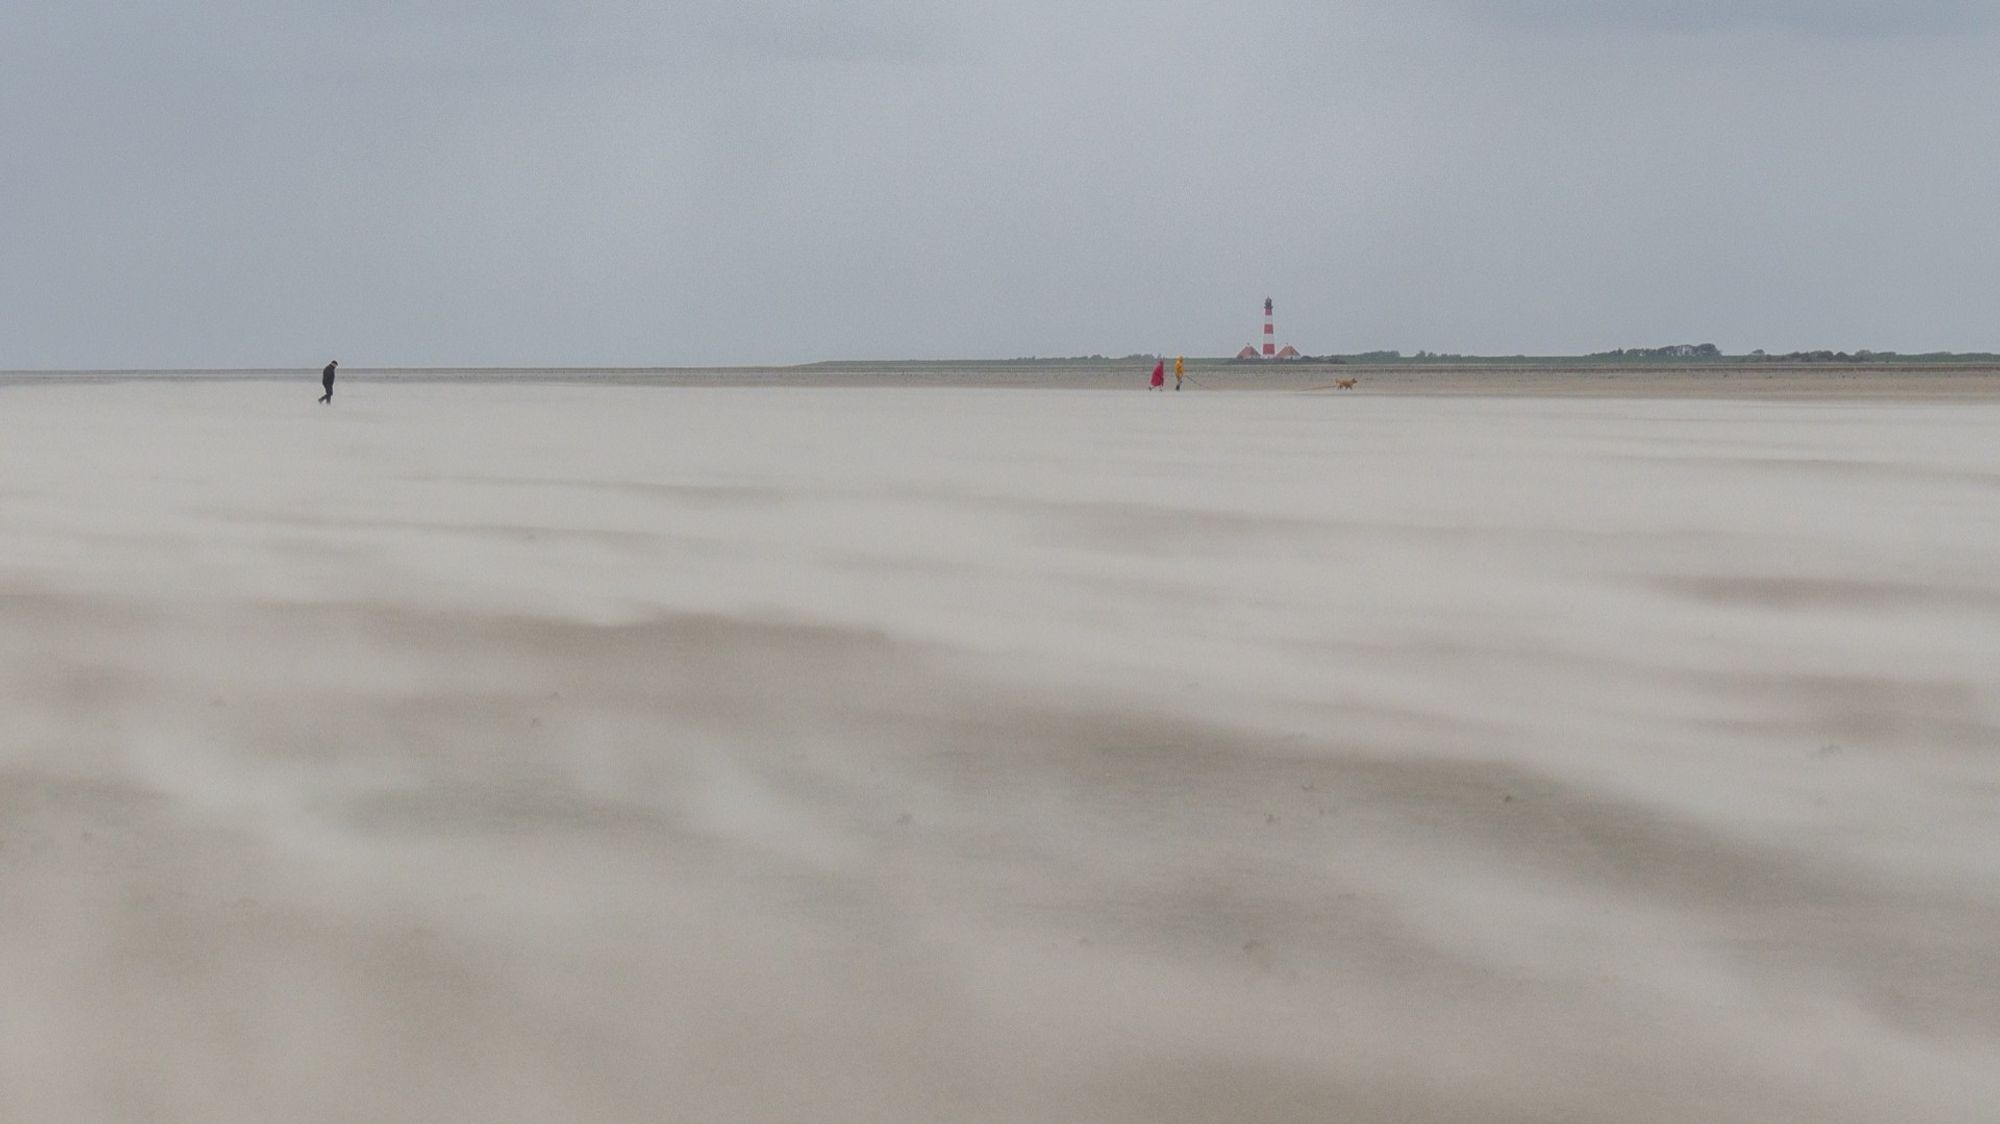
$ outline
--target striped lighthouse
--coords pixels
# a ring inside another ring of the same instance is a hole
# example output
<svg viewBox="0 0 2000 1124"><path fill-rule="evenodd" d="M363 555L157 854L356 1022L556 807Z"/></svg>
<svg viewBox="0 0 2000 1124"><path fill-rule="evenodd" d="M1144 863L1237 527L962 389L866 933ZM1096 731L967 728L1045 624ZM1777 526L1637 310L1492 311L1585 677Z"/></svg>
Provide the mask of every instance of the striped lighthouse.
<svg viewBox="0 0 2000 1124"><path fill-rule="evenodd" d="M1274 301L1268 297L1264 303L1264 321L1262 354L1265 359L1273 359L1276 355L1274 319Z"/></svg>

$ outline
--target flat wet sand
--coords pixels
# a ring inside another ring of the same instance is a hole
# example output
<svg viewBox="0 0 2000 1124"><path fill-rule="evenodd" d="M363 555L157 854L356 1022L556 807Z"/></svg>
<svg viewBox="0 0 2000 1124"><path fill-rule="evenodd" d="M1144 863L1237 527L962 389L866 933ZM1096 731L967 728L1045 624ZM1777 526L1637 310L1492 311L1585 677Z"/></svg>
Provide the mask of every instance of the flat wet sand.
<svg viewBox="0 0 2000 1124"><path fill-rule="evenodd" d="M642 387L348 380L325 409L312 372L294 381L122 381L0 389L0 1119L69 1120L1633 1121L1981 1121L2000 1100L2000 780L2000 405L1980 401L1538 397Z"/></svg>

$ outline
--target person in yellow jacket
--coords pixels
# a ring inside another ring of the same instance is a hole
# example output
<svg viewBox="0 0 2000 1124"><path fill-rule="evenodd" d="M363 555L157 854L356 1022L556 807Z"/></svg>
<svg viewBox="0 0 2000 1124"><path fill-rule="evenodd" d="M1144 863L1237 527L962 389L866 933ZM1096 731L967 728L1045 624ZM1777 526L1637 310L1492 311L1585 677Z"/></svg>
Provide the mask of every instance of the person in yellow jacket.
<svg viewBox="0 0 2000 1124"><path fill-rule="evenodd" d="M1174 367L1175 385L1176 392L1182 389L1182 380L1184 376L1184 356L1178 356Z"/></svg>

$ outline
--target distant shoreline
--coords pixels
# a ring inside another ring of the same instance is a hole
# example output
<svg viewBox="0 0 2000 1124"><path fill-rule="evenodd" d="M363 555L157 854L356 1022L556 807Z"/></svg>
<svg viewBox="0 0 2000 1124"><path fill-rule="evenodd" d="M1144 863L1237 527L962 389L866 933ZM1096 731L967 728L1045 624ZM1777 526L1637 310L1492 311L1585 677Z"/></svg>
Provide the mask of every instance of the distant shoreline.
<svg viewBox="0 0 2000 1124"><path fill-rule="evenodd" d="M2000 361L1803 363L1732 361L1527 362L1259 363L1195 359L1188 364L1189 390L1402 395L1574 397L1837 399L2000 399ZM780 367L616 367L346 368L339 373L342 385L374 383L779 388L1141 389L1151 364L1142 360L994 361L887 362L832 362ZM317 387L318 368L0 371L0 387L199 382L291 382ZM1335 381L1355 379L1353 390L1336 390Z"/></svg>

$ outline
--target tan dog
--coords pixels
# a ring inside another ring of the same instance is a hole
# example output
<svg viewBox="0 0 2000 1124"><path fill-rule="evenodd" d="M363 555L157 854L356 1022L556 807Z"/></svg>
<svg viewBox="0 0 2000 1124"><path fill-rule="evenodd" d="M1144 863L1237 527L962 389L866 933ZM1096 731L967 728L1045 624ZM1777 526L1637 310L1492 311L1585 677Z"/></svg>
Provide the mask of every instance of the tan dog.
<svg viewBox="0 0 2000 1124"><path fill-rule="evenodd" d="M1355 387L1357 380L1354 378L1336 380L1335 387L1340 390L1349 390Z"/></svg>

